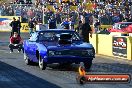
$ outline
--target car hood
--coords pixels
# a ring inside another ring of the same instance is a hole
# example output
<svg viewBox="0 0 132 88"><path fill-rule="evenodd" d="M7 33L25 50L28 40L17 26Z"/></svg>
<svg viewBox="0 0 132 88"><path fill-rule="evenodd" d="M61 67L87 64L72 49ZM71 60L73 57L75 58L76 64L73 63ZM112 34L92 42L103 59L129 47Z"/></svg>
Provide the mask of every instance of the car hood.
<svg viewBox="0 0 132 88"><path fill-rule="evenodd" d="M71 44L58 44L58 42L41 42L46 48L50 50L63 49L84 49L93 48L92 44L83 42L74 42Z"/></svg>

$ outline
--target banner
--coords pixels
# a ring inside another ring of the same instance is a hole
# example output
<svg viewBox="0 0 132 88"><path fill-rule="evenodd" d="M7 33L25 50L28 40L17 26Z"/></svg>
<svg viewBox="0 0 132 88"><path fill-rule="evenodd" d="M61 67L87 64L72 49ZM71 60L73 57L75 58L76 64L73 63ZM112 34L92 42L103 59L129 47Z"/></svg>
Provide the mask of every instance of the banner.
<svg viewBox="0 0 132 88"><path fill-rule="evenodd" d="M21 28L20 32L28 32L29 30L29 28L28 23L21 23Z"/></svg>
<svg viewBox="0 0 132 88"><path fill-rule="evenodd" d="M100 28L100 30L106 30L107 28L111 28L113 26L111 25L101 25Z"/></svg>
<svg viewBox="0 0 132 88"><path fill-rule="evenodd" d="M100 30L105 30L112 27L112 25L101 25L100 28ZM94 25L90 25L92 29L94 29L93 26Z"/></svg>
<svg viewBox="0 0 132 88"><path fill-rule="evenodd" d="M19 19L17 18L21 16L18 16L0 16L0 31L7 32L7 31L11 31L12 27L11 29L10 23L12 22L13 18L14 17L17 19Z"/></svg>
<svg viewBox="0 0 132 88"><path fill-rule="evenodd" d="M116 56L127 58L127 38L125 37L113 37L113 55Z"/></svg>

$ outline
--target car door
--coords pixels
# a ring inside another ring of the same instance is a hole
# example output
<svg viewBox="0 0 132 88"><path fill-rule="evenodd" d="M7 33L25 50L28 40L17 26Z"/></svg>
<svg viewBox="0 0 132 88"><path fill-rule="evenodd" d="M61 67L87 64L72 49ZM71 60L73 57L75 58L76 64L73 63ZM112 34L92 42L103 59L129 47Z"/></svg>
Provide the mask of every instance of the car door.
<svg viewBox="0 0 132 88"><path fill-rule="evenodd" d="M37 45L38 34L37 33L33 33L29 40L28 45L28 52L31 60L35 62L36 60L37 62L36 53L37 46L36 43Z"/></svg>

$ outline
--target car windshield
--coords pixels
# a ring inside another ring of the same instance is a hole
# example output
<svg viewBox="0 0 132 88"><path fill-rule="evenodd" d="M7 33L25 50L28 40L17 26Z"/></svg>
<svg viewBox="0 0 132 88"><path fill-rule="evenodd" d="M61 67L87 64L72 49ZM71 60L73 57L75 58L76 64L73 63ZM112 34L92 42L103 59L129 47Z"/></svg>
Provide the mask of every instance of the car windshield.
<svg viewBox="0 0 132 88"><path fill-rule="evenodd" d="M125 24L120 24L120 29L128 27L130 25L132 25L132 23L123 23Z"/></svg>
<svg viewBox="0 0 132 88"><path fill-rule="evenodd" d="M72 36L71 40L72 38L72 41L79 41L80 39L80 35L79 37L78 33L74 32L69 32L65 31L59 32L61 31L57 32L45 31L44 32L40 32L39 35L39 41L58 41L59 38L61 34L71 34Z"/></svg>

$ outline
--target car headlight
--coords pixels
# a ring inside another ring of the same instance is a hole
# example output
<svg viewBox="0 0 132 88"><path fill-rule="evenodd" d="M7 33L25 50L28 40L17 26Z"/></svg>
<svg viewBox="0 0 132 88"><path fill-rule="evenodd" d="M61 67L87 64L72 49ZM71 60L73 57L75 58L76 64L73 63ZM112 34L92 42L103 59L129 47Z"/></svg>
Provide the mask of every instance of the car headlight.
<svg viewBox="0 0 132 88"><path fill-rule="evenodd" d="M88 55L93 55L94 54L93 49L88 49L87 51Z"/></svg>
<svg viewBox="0 0 132 88"><path fill-rule="evenodd" d="M61 51L58 51L54 54L58 55L62 55Z"/></svg>
<svg viewBox="0 0 132 88"><path fill-rule="evenodd" d="M54 56L55 55L55 51L49 51L49 56Z"/></svg>

